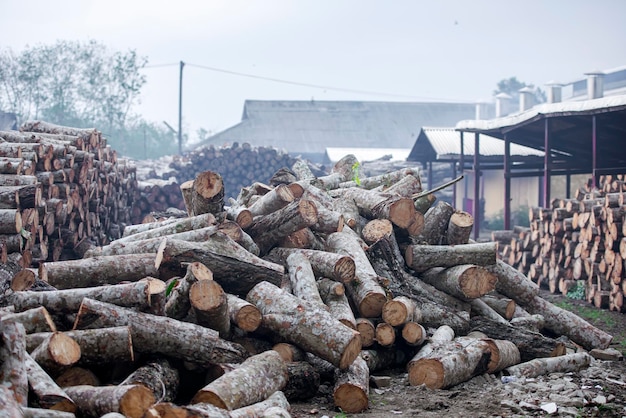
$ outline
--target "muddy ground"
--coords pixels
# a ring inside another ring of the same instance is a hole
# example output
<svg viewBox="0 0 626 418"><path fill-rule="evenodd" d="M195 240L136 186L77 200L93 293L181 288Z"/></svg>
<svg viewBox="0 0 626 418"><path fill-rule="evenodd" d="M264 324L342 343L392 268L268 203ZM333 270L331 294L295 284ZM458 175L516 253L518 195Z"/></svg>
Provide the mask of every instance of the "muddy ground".
<svg viewBox="0 0 626 418"><path fill-rule="evenodd" d="M390 386L381 388L370 387L369 400L369 409L360 414L347 414L334 408L331 382L323 383L316 397L306 402L292 403L292 417L414 417L516 417L539 416L588 417L626 417L626 361L603 361L595 360L590 367L575 373L555 373L532 379L518 379L512 382L503 382L502 374L478 376L469 381L446 390L431 390L424 387L409 386L406 371L399 369L374 373L379 376L388 376L392 377ZM561 307L574 312L615 337L612 347L626 354L626 314L597 309L585 302L543 292L541 296Z"/></svg>

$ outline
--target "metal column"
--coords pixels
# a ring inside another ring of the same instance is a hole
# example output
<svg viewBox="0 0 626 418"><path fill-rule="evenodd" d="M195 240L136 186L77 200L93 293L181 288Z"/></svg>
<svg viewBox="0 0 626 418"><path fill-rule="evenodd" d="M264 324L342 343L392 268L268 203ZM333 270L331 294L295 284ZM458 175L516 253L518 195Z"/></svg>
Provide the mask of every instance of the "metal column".
<svg viewBox="0 0 626 418"><path fill-rule="evenodd" d="M593 187L595 190L597 183L596 184L597 155L597 134L596 115L592 115L592 177Z"/></svg>
<svg viewBox="0 0 626 418"><path fill-rule="evenodd" d="M479 134L477 131L475 134L474 147L474 239L477 240L479 236L480 230L480 168L479 157L480 153L479 146Z"/></svg>
<svg viewBox="0 0 626 418"><path fill-rule="evenodd" d="M511 171L510 162L510 141L507 135L505 133L504 138L504 178L505 182L504 201L504 229L510 229L511 217L511 179L510 175Z"/></svg>
<svg viewBox="0 0 626 418"><path fill-rule="evenodd" d="M544 121L544 159L543 198L543 207L548 209L550 198L550 186L551 178L550 174L551 164L551 160L549 126L549 120L547 117Z"/></svg>

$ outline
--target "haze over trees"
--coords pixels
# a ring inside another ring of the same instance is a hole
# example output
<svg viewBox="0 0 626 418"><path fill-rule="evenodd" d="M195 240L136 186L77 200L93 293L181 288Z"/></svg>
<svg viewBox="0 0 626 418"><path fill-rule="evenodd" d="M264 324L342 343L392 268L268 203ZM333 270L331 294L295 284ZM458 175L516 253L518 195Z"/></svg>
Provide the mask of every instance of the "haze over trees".
<svg viewBox="0 0 626 418"><path fill-rule="evenodd" d="M541 88L536 87L532 84L528 84L524 82L520 81L515 77L511 77L507 79L503 79L497 83L497 87L493 94L494 96L500 93L504 93L509 94L512 98L514 103L517 103L519 100L519 90L525 87L531 88L534 92L534 96L535 104L542 103L546 102L547 98L545 93Z"/></svg>
<svg viewBox="0 0 626 418"><path fill-rule="evenodd" d="M153 158L177 152L177 142L174 134L164 126L144 120L132 111L139 102L141 90L147 80L141 71L147 63L147 58L140 56L133 49L126 52L111 51L104 45L93 40L87 42L61 41L48 45L28 46L18 53L8 49L0 49L0 109L16 114L20 123L27 120L38 119L57 124L85 128L96 128L104 133L112 147L123 155L135 158Z"/></svg>

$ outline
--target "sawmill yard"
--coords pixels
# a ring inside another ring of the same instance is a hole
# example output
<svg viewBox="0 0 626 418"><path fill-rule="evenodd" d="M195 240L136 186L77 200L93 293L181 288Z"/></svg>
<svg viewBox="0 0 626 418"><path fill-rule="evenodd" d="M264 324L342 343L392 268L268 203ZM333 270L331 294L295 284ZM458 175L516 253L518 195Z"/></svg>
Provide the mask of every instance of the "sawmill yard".
<svg viewBox="0 0 626 418"><path fill-rule="evenodd" d="M582 261L576 279L564 272L576 266L574 252L565 267L556 252L574 231L583 233L584 204L574 205L577 221L557 223L567 212L547 208L541 219L552 217L552 230L570 225L554 236L539 234L538 225L507 232L505 241L474 242L470 238L474 218L422 189L420 167L391 167L380 174L354 170L362 164L349 154L325 171L270 148L257 149L247 144L203 148L172 160L163 173L139 168L134 163L118 157L98 132L36 122L23 126L21 131L3 132L2 243L0 278L0 416L100 416L113 411L132 417L292 416L296 417L485 416L626 416L626 322L623 311L620 250L616 250L602 277L612 282L596 283L592 264L587 279ZM554 258L557 274L534 275L540 266L530 259L534 230L541 255ZM604 197L596 196L609 220L619 214L613 208L615 192L607 187ZM585 255L601 250L590 245Z"/></svg>

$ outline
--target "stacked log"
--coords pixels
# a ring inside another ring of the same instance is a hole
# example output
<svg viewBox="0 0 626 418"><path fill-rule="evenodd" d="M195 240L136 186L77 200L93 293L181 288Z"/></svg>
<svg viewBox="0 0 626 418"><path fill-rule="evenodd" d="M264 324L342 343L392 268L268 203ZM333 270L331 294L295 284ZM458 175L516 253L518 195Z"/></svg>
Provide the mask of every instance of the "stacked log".
<svg viewBox="0 0 626 418"><path fill-rule="evenodd" d="M525 274L534 282L554 293L559 293L585 299L596 307L626 313L626 307L623 302L626 291L626 213L624 175L610 176L600 176L598 189L580 188L575 199L552 199L550 208L533 207L529 211L530 227L516 227L511 231L496 231L492 233L492 239L501 243L500 252L502 259Z"/></svg>
<svg viewBox="0 0 626 418"><path fill-rule="evenodd" d="M41 261L77 258L74 250L81 241L89 240L98 245L103 245L121 236L124 226L132 223L130 210L136 185L135 170L126 160L118 159L116 152L109 147L101 133L94 129L80 129L54 125L39 121L25 122L19 131L0 131L0 164L2 168L0 192L1 221L0 242L3 248L2 252L22 254L19 263L24 268Z"/></svg>
<svg viewBox="0 0 626 418"><path fill-rule="evenodd" d="M132 416L268 416L290 410L289 402L316 396L321 380L329 383L336 406L347 413L359 413L369 406L369 374L386 368L407 367L410 383L445 389L484 373L494 373L531 360L566 354L564 342L515 324L497 312L493 298L506 299L544 317L544 328L587 349L608 347L611 336L540 298L537 285L497 258L496 243L471 243L458 228L467 226L468 215L441 202L423 214L416 209L414 198L422 193L420 179L407 171L360 179L363 186L351 184L355 156L345 156L324 176L316 176L297 165L279 173L273 185L254 184L224 206L195 206L215 213L196 214L179 220L164 220L126 228L125 237L86 252L83 259L41 263L37 280L46 279L62 289L5 291L0 298L0 345L0 387L8 387L12 408L39 406L96 416L111 412ZM46 354L53 340L75 352L106 350L54 361ZM116 362L124 366L115 370L124 376L111 373ZM246 209L252 218L236 216ZM27 397L29 381L34 393Z"/></svg>

